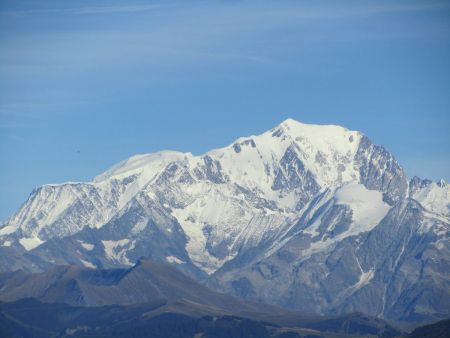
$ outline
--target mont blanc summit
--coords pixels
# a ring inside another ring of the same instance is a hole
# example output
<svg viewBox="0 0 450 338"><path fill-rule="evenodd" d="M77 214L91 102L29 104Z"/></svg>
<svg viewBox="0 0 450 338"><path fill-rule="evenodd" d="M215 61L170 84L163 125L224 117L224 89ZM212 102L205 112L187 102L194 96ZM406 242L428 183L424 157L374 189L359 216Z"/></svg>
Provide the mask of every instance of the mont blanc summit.
<svg viewBox="0 0 450 338"><path fill-rule="evenodd" d="M332 125L308 125L289 119L269 131L257 136L241 137L228 146L199 155L169 151L134 156L115 165L89 182L75 182L45 185L34 190L21 208L0 226L0 270L7 271L21 269L37 272L47 270L56 265L71 264L94 268L132 267L142 256L168 263L204 283L241 297L321 314L335 314L359 311L401 322L419 322L445 318L450 314L450 185L419 178L408 179L392 154L359 132Z"/></svg>

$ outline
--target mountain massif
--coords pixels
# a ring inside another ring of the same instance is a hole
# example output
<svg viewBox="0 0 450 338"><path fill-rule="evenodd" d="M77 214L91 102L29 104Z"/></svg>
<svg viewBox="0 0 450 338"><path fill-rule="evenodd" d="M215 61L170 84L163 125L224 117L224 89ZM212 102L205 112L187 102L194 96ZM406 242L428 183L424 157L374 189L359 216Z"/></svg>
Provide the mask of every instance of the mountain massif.
<svg viewBox="0 0 450 338"><path fill-rule="evenodd" d="M393 321L406 327L448 318L450 314L450 185L415 177L410 180L392 154L362 134L339 126L308 125L289 119L262 135L240 138L227 147L210 151L200 156L170 151L134 156L114 166L90 182L45 185L34 190L20 209L0 226L0 271L44 272L60 265L77 265L89 268L131 268L143 257L169 264L207 286L242 298L315 314L332 315L359 312Z"/></svg>

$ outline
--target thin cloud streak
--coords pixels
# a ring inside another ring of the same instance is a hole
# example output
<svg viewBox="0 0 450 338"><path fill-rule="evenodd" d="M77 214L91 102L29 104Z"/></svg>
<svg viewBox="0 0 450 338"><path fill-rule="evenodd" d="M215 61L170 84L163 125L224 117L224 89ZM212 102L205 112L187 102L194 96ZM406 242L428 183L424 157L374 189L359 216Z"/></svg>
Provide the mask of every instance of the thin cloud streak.
<svg viewBox="0 0 450 338"><path fill-rule="evenodd" d="M89 101L69 101L67 102L58 102L44 103L40 102L28 103L18 103L0 104L0 127L4 129L19 127L30 127L35 123L47 120L55 116L55 114L64 114L65 109L61 109L69 106L90 104ZM55 107L59 109L56 112L54 109Z"/></svg>
<svg viewBox="0 0 450 338"><path fill-rule="evenodd" d="M402 4L366 6L357 7L359 6L344 7L346 6L334 7L325 9L320 7L293 8L275 8L271 9L271 14L275 16L290 18L313 19L339 19L365 17L374 15L391 14L406 12L425 11L435 11L445 9L450 9L450 3L446 2L441 3L427 4ZM267 14L262 12L255 15L263 15Z"/></svg>
<svg viewBox="0 0 450 338"><path fill-rule="evenodd" d="M295 6L287 6L282 3L277 6L269 6L261 8L261 2L254 2L244 3L246 9L251 11L256 15L278 15L288 17L319 19L339 18L365 16L376 14L417 11L432 10L449 9L450 5L448 2L422 3L411 4L411 3L368 6L353 6L349 7L341 4L337 7L326 8L308 4L307 6L301 2ZM170 3L147 5L140 4L136 5L96 6L87 6L81 7L34 9L3 11L0 15L18 15L49 14L53 13L64 14L84 15L99 14L132 13L146 12L175 7L178 5L176 1ZM212 2L210 7L224 9L226 6L219 2Z"/></svg>
<svg viewBox="0 0 450 338"><path fill-rule="evenodd" d="M88 7L66 8L59 8L37 9L17 10L0 12L0 15L18 16L22 15L47 14L63 14L82 15L103 14L126 13L131 13L146 12L158 10L170 7L173 7L168 4L160 4L158 5L141 5L99 6Z"/></svg>
<svg viewBox="0 0 450 338"><path fill-rule="evenodd" d="M8 44L8 36L1 39L5 52L2 57L0 72L4 74L36 70L103 67L132 64L157 67L161 65L180 66L211 63L236 63L243 62L249 65L282 65L283 61L274 49L264 48L264 44L257 41L276 31L298 26L298 40L300 44L309 41L325 41L392 40L404 38L414 38L447 37L450 33L449 29L436 23L434 27L429 23L425 26L408 27L390 32L364 29L336 32L329 29L323 30L321 20L336 20L358 18L369 15L407 11L434 10L449 8L449 4L440 2L428 4L378 5L358 8L350 7L336 7L328 8L309 6L288 6L282 5L258 7L251 3L240 7L219 5L199 7L195 6L189 10L178 8L162 19L141 23L130 22L118 31L116 27L102 27L96 30L40 34L36 37L25 39L16 38ZM69 9L48 9L56 11L68 11L74 14L94 14L148 11L175 5L170 3L166 5L139 5L73 8ZM316 28L307 30L307 34L300 34L305 25L310 25L312 21Z"/></svg>

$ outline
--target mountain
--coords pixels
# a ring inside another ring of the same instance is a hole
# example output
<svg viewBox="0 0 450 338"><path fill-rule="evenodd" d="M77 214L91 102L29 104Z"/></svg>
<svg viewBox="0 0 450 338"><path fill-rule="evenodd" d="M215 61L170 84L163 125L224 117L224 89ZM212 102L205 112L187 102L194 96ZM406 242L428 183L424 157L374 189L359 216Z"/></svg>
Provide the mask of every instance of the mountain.
<svg viewBox="0 0 450 338"><path fill-rule="evenodd" d="M200 156L170 151L134 156L114 166L90 182L46 185L34 190L23 206L0 226L0 270L44 271L56 265L78 265L101 268L130 267L143 256L171 264L190 276L210 286L244 298L308 312L330 315L359 312L395 321L407 326L444 319L450 316L450 186L443 181L435 182L415 177L409 180L392 154L360 133L337 126L306 125L290 119L262 135L240 138L227 147L210 151Z"/></svg>
<svg viewBox="0 0 450 338"><path fill-rule="evenodd" d="M315 334L320 337L351 337L369 334L390 337L398 336L400 332L381 320L357 314L335 317L322 317L303 314L268 305L246 301L210 290L167 264L143 259L131 268L102 270L76 266L62 266L40 273L26 273L19 271L1 274L0 280L0 336L40 337L57 336L109 336L132 337L144 336L159 337L194 337L201 333L206 337L278 337L287 331L298 338L300 333Z"/></svg>
<svg viewBox="0 0 450 338"><path fill-rule="evenodd" d="M168 311L161 312L152 304L142 304L123 306L82 307L53 303L44 303L31 299L23 299L16 302L0 304L0 336L11 338L83 337L93 337L97 338L112 337L130 338L139 337L166 338L193 338L197 337L214 338L326 338L399 337L400 332L379 321L361 316L347 317L327 320L310 324L318 329L292 326L286 327L264 321L234 316L201 316L189 315Z"/></svg>
<svg viewBox="0 0 450 338"><path fill-rule="evenodd" d="M133 266L129 268L105 269L94 269L81 266L59 266L40 273L27 273L22 270L0 274L0 302L11 302L26 298L33 298L39 301L49 303L62 303L74 306L98 307L109 305L130 305L144 303L150 303L160 306L182 301L200 307L209 309L204 314L214 314L214 310L219 314L228 314L263 313L273 315L281 311L282 315L299 316L298 312L292 313L273 306L241 300L232 296L213 291L195 281L170 265L142 258Z"/></svg>
<svg viewBox="0 0 450 338"><path fill-rule="evenodd" d="M411 333L406 338L420 338L424 337L431 338L445 338L450 336L450 319L447 319L428 325L417 328Z"/></svg>

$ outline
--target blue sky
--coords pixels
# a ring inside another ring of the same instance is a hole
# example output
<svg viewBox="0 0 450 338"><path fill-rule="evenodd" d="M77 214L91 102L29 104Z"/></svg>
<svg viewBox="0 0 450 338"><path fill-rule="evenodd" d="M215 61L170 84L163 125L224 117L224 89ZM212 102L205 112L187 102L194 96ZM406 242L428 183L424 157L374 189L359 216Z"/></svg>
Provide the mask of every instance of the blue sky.
<svg viewBox="0 0 450 338"><path fill-rule="evenodd" d="M409 175L450 180L450 2L444 1L259 1L111 1L1 0L0 9L0 219L6 218L24 202L33 188L46 183L89 180L115 163L134 154L169 149L199 153L229 144L237 137L260 133L290 117L306 123L337 124L361 131L394 153Z"/></svg>

